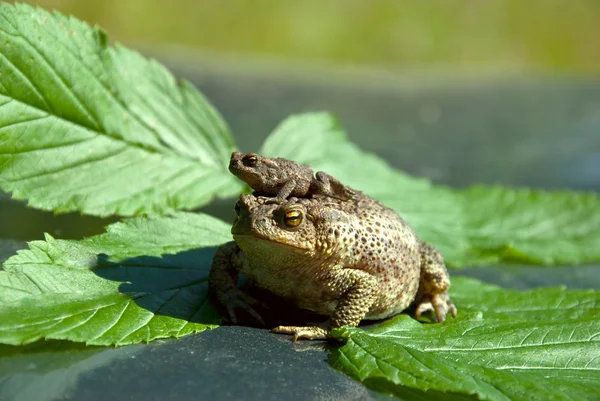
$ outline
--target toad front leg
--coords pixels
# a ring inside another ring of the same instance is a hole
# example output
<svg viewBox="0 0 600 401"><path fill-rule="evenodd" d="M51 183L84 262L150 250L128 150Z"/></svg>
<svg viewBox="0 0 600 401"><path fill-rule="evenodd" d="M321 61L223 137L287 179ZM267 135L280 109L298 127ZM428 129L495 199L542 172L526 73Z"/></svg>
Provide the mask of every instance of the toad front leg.
<svg viewBox="0 0 600 401"><path fill-rule="evenodd" d="M337 269L332 272L328 280L333 288L342 295L330 318L323 325L315 326L280 326L273 329L271 332L287 334L293 334L292 342L301 339L306 339L310 340L319 339L325 339L329 337L331 329L345 326L356 327L368 312L377 297L377 282L373 276L364 271L352 269Z"/></svg>
<svg viewBox="0 0 600 401"><path fill-rule="evenodd" d="M220 304L227 310L228 316L234 324L238 323L237 311L243 310L257 322L264 326L264 320L257 310L265 307L260 302L248 295L237 287L237 280L239 267L244 261L240 250L236 243L232 241L220 246L214 257L209 275L209 290L217 299Z"/></svg>
<svg viewBox="0 0 600 401"><path fill-rule="evenodd" d="M284 203L287 199L300 185L295 180L291 179L285 183L279 190L274 198L266 200L264 204L279 204Z"/></svg>

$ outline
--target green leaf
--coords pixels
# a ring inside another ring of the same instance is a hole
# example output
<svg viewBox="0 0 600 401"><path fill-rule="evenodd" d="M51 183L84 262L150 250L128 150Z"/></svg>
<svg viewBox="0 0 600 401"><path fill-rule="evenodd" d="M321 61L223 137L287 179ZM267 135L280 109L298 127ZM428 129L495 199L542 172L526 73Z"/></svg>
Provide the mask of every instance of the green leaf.
<svg viewBox="0 0 600 401"><path fill-rule="evenodd" d="M57 212L78 211L93 215L162 213L175 209L199 207L216 195L225 196L239 193L241 186L227 170L229 155L234 149L233 140L223 119L201 94L186 82L179 82L161 65L121 46L108 47L105 32L77 20L21 4L0 3L0 189L12 192L14 199L27 199L30 206Z"/></svg>
<svg viewBox="0 0 600 401"><path fill-rule="evenodd" d="M349 185L364 192L397 211L416 231L420 237L439 248L448 264L454 267L509 262L533 264L567 264L600 261L600 199L598 194L563 191L541 191L478 186L460 190L433 184L426 180L415 178L394 169L381 159L360 149L348 140L343 130L330 114L316 113L293 116L285 120L268 138L261 151L265 155L289 158L327 172Z"/></svg>
<svg viewBox="0 0 600 401"><path fill-rule="evenodd" d="M21 251L4 263L4 271L0 271L0 343L16 345L29 343L42 339L70 340L97 345L124 345L168 337L177 337L215 327L219 320L218 315L208 300L207 278L214 252L217 246L231 239L228 225L209 216L181 212L170 216L145 218L134 218L109 226L106 233L80 241L57 240L47 235L46 241L36 241L29 244L30 249Z"/></svg>
<svg viewBox="0 0 600 401"><path fill-rule="evenodd" d="M336 366L357 379L379 390L401 396L418 393L422 395L448 393L457 396L476 395L479 399L500 400L581 400L600 393L600 292L567 290L563 288L552 288L521 292L508 290L463 278L453 279L452 296L459 310L459 316L442 324L422 324L405 315L401 315L370 331L342 328L335 332L336 336L347 339L347 343L333 354L332 361Z"/></svg>

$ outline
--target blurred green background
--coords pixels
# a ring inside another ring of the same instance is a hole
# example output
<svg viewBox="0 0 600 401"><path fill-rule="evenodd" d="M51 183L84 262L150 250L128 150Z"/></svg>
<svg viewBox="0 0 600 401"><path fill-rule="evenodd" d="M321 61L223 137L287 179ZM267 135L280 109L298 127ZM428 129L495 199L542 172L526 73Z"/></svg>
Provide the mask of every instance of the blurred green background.
<svg viewBox="0 0 600 401"><path fill-rule="evenodd" d="M541 73L555 73L594 74L600 72L600 2L596 0L463 0L459 1L427 0L400 1L396 0L220 0L104 0L98 1L68 0L39 0L28 2L49 9L56 9L105 28L114 39L127 43L177 44L194 48L321 63L361 66L391 71L420 68L441 68L472 72L491 71L496 72L511 71Z"/></svg>

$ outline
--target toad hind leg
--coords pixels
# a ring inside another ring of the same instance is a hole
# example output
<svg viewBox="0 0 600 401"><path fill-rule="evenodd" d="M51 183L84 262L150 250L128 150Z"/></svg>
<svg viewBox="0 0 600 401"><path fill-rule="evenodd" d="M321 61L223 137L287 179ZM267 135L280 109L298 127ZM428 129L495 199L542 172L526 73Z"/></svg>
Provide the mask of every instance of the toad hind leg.
<svg viewBox="0 0 600 401"><path fill-rule="evenodd" d="M429 311L433 311L438 322L444 322L449 312L455 319L457 315L457 310L450 298L447 291L450 286L450 280L442 256L438 250L425 242L421 242L421 273L420 284L416 299L416 305L415 316L418 320L422 314Z"/></svg>
<svg viewBox="0 0 600 401"><path fill-rule="evenodd" d="M328 320L323 325L315 326L281 326L271 329L273 333L293 334L292 342L301 339L325 339L329 337L331 329L345 326L356 327L365 316L373 304L377 296L377 283L374 277L368 273L360 270L352 269L341 269L333 272L332 282L338 287L339 292L344 294L339 301L332 314Z"/></svg>
<svg viewBox="0 0 600 401"><path fill-rule="evenodd" d="M342 200L348 200L354 198L356 192L349 187L343 184L332 176L322 171L318 171L315 175L315 179L311 184L311 193L329 196L335 198Z"/></svg>

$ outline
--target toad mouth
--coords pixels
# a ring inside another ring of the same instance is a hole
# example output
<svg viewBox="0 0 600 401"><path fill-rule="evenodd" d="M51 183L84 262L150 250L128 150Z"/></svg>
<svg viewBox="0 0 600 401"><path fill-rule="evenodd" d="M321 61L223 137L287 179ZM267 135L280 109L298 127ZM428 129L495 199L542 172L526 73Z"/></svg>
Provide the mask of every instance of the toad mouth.
<svg viewBox="0 0 600 401"><path fill-rule="evenodd" d="M274 246L289 248L291 248L296 250L307 251L311 248L302 247L289 243L282 242L274 240L270 238L265 237L255 233L238 233L232 232L235 241L238 237L247 238L252 238L259 241L266 242Z"/></svg>

